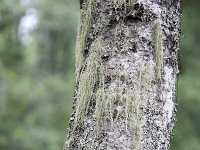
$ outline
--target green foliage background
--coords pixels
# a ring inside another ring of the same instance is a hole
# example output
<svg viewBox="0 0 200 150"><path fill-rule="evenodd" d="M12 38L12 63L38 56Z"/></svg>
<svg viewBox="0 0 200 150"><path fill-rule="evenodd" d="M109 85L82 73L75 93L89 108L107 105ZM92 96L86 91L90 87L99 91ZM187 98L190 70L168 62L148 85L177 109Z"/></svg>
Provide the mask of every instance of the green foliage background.
<svg viewBox="0 0 200 150"><path fill-rule="evenodd" d="M74 56L73 52L75 43L79 12L79 0L74 0L1 0L0 3L0 150L57 150L62 149L66 135L68 122L71 112L74 83ZM199 17L200 9L200 1L196 0L183 0L182 28L181 47L180 54L182 70L179 76L178 95L178 119L172 143L172 150L200 150L200 77L200 21ZM37 24L35 28L26 32L22 25L23 19L32 14L37 17Z"/></svg>

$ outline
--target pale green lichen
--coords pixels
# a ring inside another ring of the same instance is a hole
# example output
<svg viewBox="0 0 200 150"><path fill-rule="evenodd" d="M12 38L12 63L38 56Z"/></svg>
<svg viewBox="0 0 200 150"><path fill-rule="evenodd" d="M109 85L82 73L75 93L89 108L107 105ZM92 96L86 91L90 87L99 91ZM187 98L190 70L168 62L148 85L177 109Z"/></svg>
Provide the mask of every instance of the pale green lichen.
<svg viewBox="0 0 200 150"><path fill-rule="evenodd" d="M65 143L63 147L63 150L68 150L69 146L75 141L71 138L69 138Z"/></svg>
<svg viewBox="0 0 200 150"><path fill-rule="evenodd" d="M107 91L105 84L105 73L106 71L101 61L101 54L104 48L103 40L99 38L95 40L91 46L90 53L88 57L85 62L87 64L84 66L85 70L80 76L79 91L77 97L78 101L77 103L75 119L75 123L74 128L78 125L88 110L89 105L92 97L96 100L95 113L95 122L94 137L91 144L91 148L94 148L94 141L98 136L101 130L105 129L110 125L112 129L113 124L117 122L119 118L119 115L125 115L127 129L128 131L128 125L132 127L133 131L133 136L134 140L133 147L134 150L139 150L142 138L141 113L140 108L142 100L146 100L150 89L151 83L153 79L154 73L153 69L154 65L153 61L148 61L140 60L139 65L138 74L136 77L134 85L130 85L125 82L120 81L120 79L123 75L124 81L131 79L129 73L125 70L118 72L118 79L116 79L118 85L116 89L112 92ZM122 108L122 112L118 111L115 118L113 118L114 110L116 107L115 101L118 101L118 105ZM93 90L97 81L99 82L99 87L94 96Z"/></svg>
<svg viewBox="0 0 200 150"><path fill-rule="evenodd" d="M136 133L136 141L137 141L135 145L134 150L138 150L140 149L140 145L142 138L142 128L139 116L140 113L140 116L142 112L140 112L141 101L146 101L148 99L149 95L150 94L148 94L151 88L152 82L154 78L154 64L152 60L146 61L142 60L140 63L139 80L137 81L139 81L136 85L138 84L137 88L139 89L138 94L139 92L138 99L137 108L136 113L137 111L137 116L136 120L138 121L136 124L136 130L137 128L135 135Z"/></svg>
<svg viewBox="0 0 200 150"><path fill-rule="evenodd" d="M106 101L107 97L105 93L105 78L103 66L101 66L101 67L100 71L101 70L99 75L100 77L99 85L101 86L98 90L96 94L96 98L95 96L96 101L95 112L96 125L95 129L96 133L96 135L98 134L101 128L101 126L103 122L104 118L104 114L103 113L105 109L105 105L106 106L108 105Z"/></svg>
<svg viewBox="0 0 200 150"><path fill-rule="evenodd" d="M106 71L101 61L101 54L104 48L103 40L100 38L96 39L91 46L88 57L84 61L83 52L86 45L86 39L88 35L91 25L92 13L92 9L94 0L88 0L88 2L86 10L83 9L81 13L82 14L80 27L77 41L76 52L76 72L79 73L82 66L84 70L80 75L79 86L79 90L77 96L77 102L75 115L74 130L88 111L89 105L94 96L96 103L94 114L95 120L96 125L94 131L95 137L98 137L99 132L109 124L112 126L119 118L119 114L124 114L126 121L126 125L131 124L134 130L134 150L139 150L140 145L142 138L141 113L140 111L141 101L148 98L148 94L153 77L154 72L153 66L154 66L152 62L144 62L144 59L140 63L140 68L138 71L138 79L135 79L136 83L132 86L120 82L118 87L112 93L108 92L105 86L105 73ZM156 23L155 32L155 49L157 72L157 78L160 79L163 65L162 39L161 26L159 23ZM122 109L122 111L117 111L116 117L113 119L114 110L116 107L115 101L118 101L119 105ZM124 0L114 0L114 4L117 6L121 6L127 2ZM122 51L127 52L131 45L128 41L123 45ZM119 76L124 75L125 79L131 78L130 77L126 70L119 72ZM99 86L95 94L93 91L98 80ZM116 31L116 39L120 29L120 24ZM71 140L67 142L71 143ZM94 143L91 146L92 149Z"/></svg>
<svg viewBox="0 0 200 150"><path fill-rule="evenodd" d="M113 0L114 5L117 6L123 6L121 5L126 4L126 0Z"/></svg>
<svg viewBox="0 0 200 150"><path fill-rule="evenodd" d="M95 40L91 46L89 55L87 59L85 61L85 66L82 66L85 68L84 72L80 75L79 90L77 96L77 102L75 118L75 123L74 127L76 127L80 121L81 119L85 114L85 112L87 112L93 93L92 91L93 91L95 84L97 81L99 75L98 74L98 70L100 70L101 65L100 61L101 57L100 54L102 51L103 46L101 38L99 38Z"/></svg>
<svg viewBox="0 0 200 150"><path fill-rule="evenodd" d="M125 12L130 11L130 9L132 9L134 5L135 1L136 0L113 0L114 6L114 7L119 8L123 6L124 6Z"/></svg>
<svg viewBox="0 0 200 150"><path fill-rule="evenodd" d="M162 43L163 45L162 40L163 42L162 37L162 30L161 23L158 21L156 21L155 24L155 31L154 35L155 47L155 57L156 65L157 79L161 81L161 77L163 66L163 54Z"/></svg>
<svg viewBox="0 0 200 150"><path fill-rule="evenodd" d="M149 90L150 89L152 84L151 84L154 78L154 64L152 60L147 61L149 62L145 62L141 63L140 72L141 83L142 85L140 86L144 87L142 89L142 99L146 100L145 99L147 98Z"/></svg>
<svg viewBox="0 0 200 150"><path fill-rule="evenodd" d="M94 0L88 0L87 5L88 6L83 9L81 9L80 23L79 28L77 39L76 47L75 51L76 73L77 75L80 70L80 69L82 66L84 58L83 57L83 51L86 45L86 40L88 36L89 31L91 26L92 15L92 11L94 3Z"/></svg>
<svg viewBox="0 0 200 150"><path fill-rule="evenodd" d="M114 37L114 43L117 45L119 41L119 38L121 34L121 21L120 23L116 25Z"/></svg>
<svg viewBox="0 0 200 150"><path fill-rule="evenodd" d="M124 52L128 52L132 47L132 45L129 40L125 40L125 43L121 51Z"/></svg>
<svg viewBox="0 0 200 150"><path fill-rule="evenodd" d="M125 115L126 125L127 131L128 129L128 124L131 125L134 130L134 150L139 150L140 143L142 139L142 134L141 117L140 119L141 113L140 108L142 99L145 100L148 98L148 94L151 87L150 88L152 80L153 82L154 70L153 72L154 65L153 61L149 61L145 62L143 59L139 64L140 65L140 69L138 71L138 79L136 79L134 85L130 85L124 82L120 82L120 78L122 75L125 81L129 80L130 77L127 71L124 70L117 73L115 73L119 75L117 81L119 82L117 87L114 91L110 92L106 91L104 83L104 73L101 74L102 79L101 80L101 88L97 91L95 99L96 99L95 116L96 122L95 133L97 137L98 135L100 130L105 128L111 125L112 126L119 119L119 115ZM122 110L123 111L118 110L115 118L113 118L114 110L119 106ZM114 103L118 102L118 106Z"/></svg>
<svg viewBox="0 0 200 150"><path fill-rule="evenodd" d="M133 127L134 131L134 136L133 134L134 141L133 145L134 150L138 150L138 147L140 144L141 139L142 135L142 131L140 119L139 117L141 112L140 113L140 109L139 111L141 101L140 92L141 88L139 84L136 83L133 88L127 87L126 93L124 99L125 97L125 106L126 122L127 122L126 125L128 125L128 122L131 122L131 126Z"/></svg>
<svg viewBox="0 0 200 150"><path fill-rule="evenodd" d="M136 0L113 0L114 6L117 7L122 7L120 6L124 5L126 10L127 6L128 7L134 6L133 5L135 1Z"/></svg>
<svg viewBox="0 0 200 150"><path fill-rule="evenodd" d="M120 112L118 110L115 118L113 118L114 110L115 107L117 107L116 104L113 103L117 102L120 103L120 107L124 107L124 111L126 116L126 120L127 122L131 120L131 121L135 121L137 119L136 118L135 114L139 112L138 111L137 105L138 107L139 94L140 92L138 88L131 88L127 85L124 82L122 85L121 81L118 86L113 92L105 91L104 78L103 72L101 76L102 78L101 83L102 87L97 91L96 96L95 119L96 117L96 129L99 130L103 127L107 126L108 120L111 125L111 127L115 120L117 120ZM123 71L118 73L120 78L121 74L122 75L126 78L128 78L128 76L125 71ZM120 79L117 80L120 81Z"/></svg>

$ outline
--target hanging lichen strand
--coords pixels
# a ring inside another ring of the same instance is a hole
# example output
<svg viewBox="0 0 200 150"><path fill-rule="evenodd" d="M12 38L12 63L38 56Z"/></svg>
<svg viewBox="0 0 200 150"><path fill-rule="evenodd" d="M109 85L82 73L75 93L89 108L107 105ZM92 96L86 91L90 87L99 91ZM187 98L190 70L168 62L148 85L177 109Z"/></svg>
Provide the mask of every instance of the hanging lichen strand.
<svg viewBox="0 0 200 150"><path fill-rule="evenodd" d="M93 6L94 4L94 0L88 0L88 2L85 8L83 9L81 9L80 14L81 14L80 19L79 31L78 32L77 40L75 52L75 56L76 70L76 75L77 75L81 68L83 64L84 59L83 55L84 53L84 49L86 45L87 40L89 31L91 27L92 13Z"/></svg>
<svg viewBox="0 0 200 150"><path fill-rule="evenodd" d="M90 53L88 57L85 61L85 65L82 67L86 70L81 74L79 81L80 79L79 86L79 91L77 95L77 99L78 99L76 108L75 123L74 127L75 127L80 123L81 117L82 119L87 111L88 111L89 105L92 99L93 93L94 87L95 89L95 83L96 85L99 79L98 76L100 76L99 73L100 70L102 73L101 60L101 55L103 43L101 38L99 38L95 40L91 46L90 51ZM102 76L103 78L103 74L101 74Z"/></svg>
<svg viewBox="0 0 200 150"><path fill-rule="evenodd" d="M155 29L154 27L155 32L154 34L155 54L156 66L157 66L156 70L157 74L157 78L160 82L161 81L161 77L163 68L163 45L162 40L163 42L162 37L162 29L161 24L158 19L155 23Z"/></svg>

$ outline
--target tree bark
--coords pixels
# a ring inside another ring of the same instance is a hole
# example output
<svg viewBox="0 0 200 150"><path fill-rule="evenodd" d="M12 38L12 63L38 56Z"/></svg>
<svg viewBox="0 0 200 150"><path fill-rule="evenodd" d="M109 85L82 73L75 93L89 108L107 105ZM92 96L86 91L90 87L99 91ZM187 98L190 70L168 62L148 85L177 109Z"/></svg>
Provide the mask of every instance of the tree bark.
<svg viewBox="0 0 200 150"><path fill-rule="evenodd" d="M179 71L177 58L179 46L180 26L180 0L83 0L81 7L81 11L80 24L75 55L76 55L76 86L74 100L74 112L71 117L70 121L68 138L63 149L76 150L103 149L114 150L168 150L170 146L170 140L175 122L176 102L176 85L177 75Z"/></svg>

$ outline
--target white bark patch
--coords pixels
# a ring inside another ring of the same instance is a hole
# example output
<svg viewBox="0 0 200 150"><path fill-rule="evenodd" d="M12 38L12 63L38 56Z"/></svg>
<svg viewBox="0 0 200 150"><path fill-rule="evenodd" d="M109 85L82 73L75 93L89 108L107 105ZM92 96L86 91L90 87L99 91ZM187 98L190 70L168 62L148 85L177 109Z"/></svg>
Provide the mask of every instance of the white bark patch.
<svg viewBox="0 0 200 150"><path fill-rule="evenodd" d="M153 3L149 1L151 0L139 0L136 2L143 4L149 5Z"/></svg>
<svg viewBox="0 0 200 150"><path fill-rule="evenodd" d="M150 5L150 8L149 8L153 13L157 15L158 18L162 17L161 16L161 14L162 10L160 6L156 4Z"/></svg>
<svg viewBox="0 0 200 150"><path fill-rule="evenodd" d="M149 0L138 0L137 2L141 4L145 4L145 5L149 6L149 10L158 16L156 17L158 18L162 17L161 16L162 9L161 9L160 5L159 5L155 3L153 3Z"/></svg>
<svg viewBox="0 0 200 150"><path fill-rule="evenodd" d="M172 121L171 120L173 113L174 109L175 105L174 107L173 96L173 91L174 87L175 79L173 75L173 69L166 66L164 68L165 75L164 76L165 83L164 84L165 90L164 88L163 96L165 103L163 109L165 115L166 113L167 121L168 123Z"/></svg>
<svg viewBox="0 0 200 150"><path fill-rule="evenodd" d="M122 59L121 60L121 64L124 68L125 69L129 68L129 66L128 59L126 58Z"/></svg>

